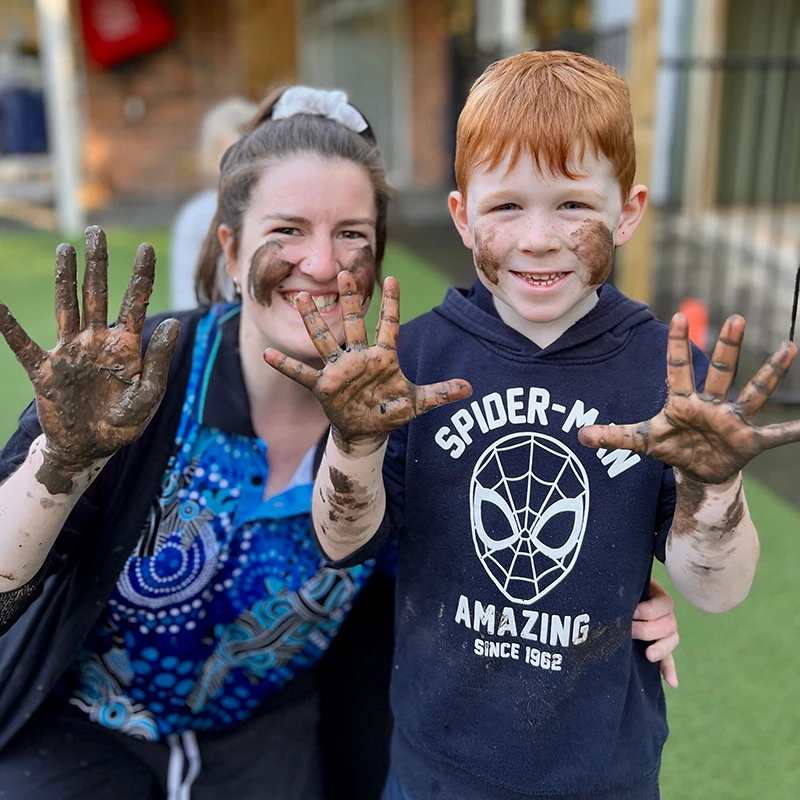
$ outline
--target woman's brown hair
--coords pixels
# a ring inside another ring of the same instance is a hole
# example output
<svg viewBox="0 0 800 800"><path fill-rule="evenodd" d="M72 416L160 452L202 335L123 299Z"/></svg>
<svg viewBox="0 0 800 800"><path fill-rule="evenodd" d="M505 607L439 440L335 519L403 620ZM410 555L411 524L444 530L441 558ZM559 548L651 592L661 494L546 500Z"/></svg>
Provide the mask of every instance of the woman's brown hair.
<svg viewBox="0 0 800 800"><path fill-rule="evenodd" d="M375 137L370 126L358 133L327 117L302 113L278 120L271 119L273 108L288 86L269 91L260 104L257 112L240 139L228 149L221 160L217 211L203 243L195 276L195 291L199 304L209 304L222 300L217 279L217 271L222 251L217 234L218 226L223 223L232 230L237 245L243 217L249 203L252 191L267 162L307 154L333 160L347 160L366 168L373 186L376 206L376 245L375 262L379 274L386 243L386 224L389 190Z"/></svg>

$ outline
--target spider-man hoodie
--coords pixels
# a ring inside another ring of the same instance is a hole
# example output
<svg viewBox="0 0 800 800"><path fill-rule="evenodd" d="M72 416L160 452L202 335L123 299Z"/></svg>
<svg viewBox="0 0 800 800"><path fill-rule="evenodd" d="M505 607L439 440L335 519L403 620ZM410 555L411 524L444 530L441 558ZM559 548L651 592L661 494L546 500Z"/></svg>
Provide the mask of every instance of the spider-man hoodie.
<svg viewBox="0 0 800 800"><path fill-rule="evenodd" d="M387 535L399 535L400 549L392 703L396 721L392 752L394 770L413 800L516 800L520 798L634 800L657 797L660 754L668 732L658 666L645 659L646 643L631 639L633 609L646 595L654 555L662 560L675 502L673 470L652 459L625 451L596 451L579 444L578 431L584 425L637 422L655 416L665 402L667 325L608 285L602 288L597 306L544 350L502 322L487 290L477 281L469 292L451 288L441 306L400 329L400 365L408 378L419 385L460 377L474 386L471 398L431 411L391 436L384 468L388 512L378 535L346 563L367 558ZM708 361L695 350L695 370L704 377Z"/></svg>

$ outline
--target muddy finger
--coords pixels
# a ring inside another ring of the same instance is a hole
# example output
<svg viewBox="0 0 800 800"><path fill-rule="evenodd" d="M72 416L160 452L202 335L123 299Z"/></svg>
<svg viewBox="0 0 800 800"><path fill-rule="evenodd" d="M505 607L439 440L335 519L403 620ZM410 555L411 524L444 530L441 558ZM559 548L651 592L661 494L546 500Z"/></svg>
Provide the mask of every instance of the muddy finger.
<svg viewBox="0 0 800 800"><path fill-rule="evenodd" d="M325 322L308 292L300 292L297 296L296 303L307 331L318 353L326 363L337 358L341 350L338 343Z"/></svg>
<svg viewBox="0 0 800 800"><path fill-rule="evenodd" d="M739 356L745 328L745 319L738 315L733 315L726 320L716 344L712 355L702 396L703 398L722 402L726 401L732 384Z"/></svg>
<svg viewBox="0 0 800 800"><path fill-rule="evenodd" d="M85 267L82 291L83 305L83 328L96 327L106 327L108 323L108 289L107 280L108 254L106 237L104 231L97 226L89 226L85 232Z"/></svg>
<svg viewBox="0 0 800 800"><path fill-rule="evenodd" d="M392 277L387 277L383 285L383 292L376 338L376 345L389 349L396 350L399 336L400 314L400 300L399 285L396 279Z"/></svg>
<svg viewBox="0 0 800 800"><path fill-rule="evenodd" d="M584 446L614 450L623 449L643 453L647 452L649 445L649 426L645 424L638 424L613 426L593 425L581 428L578 435L579 440Z"/></svg>
<svg viewBox="0 0 800 800"><path fill-rule="evenodd" d="M31 380L35 382L38 369L47 356L46 352L31 339L4 304L0 301L0 331L19 362L23 367Z"/></svg>
<svg viewBox="0 0 800 800"><path fill-rule="evenodd" d="M415 402L416 417L437 407L468 398L472 393L472 386L466 381L455 379L425 386L417 387Z"/></svg>
<svg viewBox="0 0 800 800"><path fill-rule="evenodd" d="M136 335L140 335L143 328L154 281L155 264L156 260L154 249L148 244L140 244L136 254L132 274L122 301L117 323Z"/></svg>
<svg viewBox="0 0 800 800"><path fill-rule="evenodd" d="M267 348L264 353L264 359L266 363L283 374L310 390L313 390L319 377L320 373L309 366L288 356L272 348Z"/></svg>
<svg viewBox="0 0 800 800"><path fill-rule="evenodd" d="M365 349L368 345L366 331L363 314L362 305L356 282L352 274L342 270L338 276L339 295L343 320L346 346L355 349Z"/></svg>
<svg viewBox="0 0 800 800"><path fill-rule="evenodd" d="M131 405L137 409L144 409L152 412L165 393L171 359L180 331L181 323L175 319L168 319L159 324L152 336L145 355L143 362L140 382Z"/></svg>
<svg viewBox="0 0 800 800"><path fill-rule="evenodd" d="M695 390L694 377L692 367L692 361L688 323L685 316L679 313L673 316L669 329L667 351L667 380L670 393L689 397Z"/></svg>
<svg viewBox="0 0 800 800"><path fill-rule="evenodd" d="M800 442L800 420L784 423L777 423L757 429L759 443L762 450L772 449L787 444Z"/></svg>
<svg viewBox="0 0 800 800"><path fill-rule="evenodd" d="M736 402L743 414L751 420L773 393L797 354L797 347L793 343L784 342L779 350L769 357L756 374L741 391Z"/></svg>
<svg viewBox="0 0 800 800"><path fill-rule="evenodd" d="M80 328L80 318L77 295L77 273L76 252L73 246L66 244L60 244L56 251L55 284L55 305L57 332L58 340L62 341L78 333Z"/></svg>

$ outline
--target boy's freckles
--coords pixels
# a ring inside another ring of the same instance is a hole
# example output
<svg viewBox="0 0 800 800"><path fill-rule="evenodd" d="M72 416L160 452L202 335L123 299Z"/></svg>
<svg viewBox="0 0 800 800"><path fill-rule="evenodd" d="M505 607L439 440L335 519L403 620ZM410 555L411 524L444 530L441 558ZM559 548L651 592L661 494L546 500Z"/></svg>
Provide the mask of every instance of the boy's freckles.
<svg viewBox="0 0 800 800"><path fill-rule="evenodd" d="M251 259L248 277L248 291L253 300L262 305L270 306L272 301L272 293L276 286L291 274L296 265L281 257L282 243L273 240L266 242L255 251Z"/></svg>
<svg viewBox="0 0 800 800"><path fill-rule="evenodd" d="M377 271L374 252L368 243L358 251L345 269L352 274L356 282L358 293L363 303L370 299L373 294Z"/></svg>
<svg viewBox="0 0 800 800"><path fill-rule="evenodd" d="M615 252L614 239L610 230L606 224L600 220L587 219L572 235L573 251L577 257L588 268L588 285L598 285L604 283L610 274L613 265Z"/></svg>
<svg viewBox="0 0 800 800"><path fill-rule="evenodd" d="M497 285L499 281L500 262L494 254L492 250L497 233L496 229L490 227L485 232L475 229L473 233L473 254L476 267L481 271L492 284Z"/></svg>

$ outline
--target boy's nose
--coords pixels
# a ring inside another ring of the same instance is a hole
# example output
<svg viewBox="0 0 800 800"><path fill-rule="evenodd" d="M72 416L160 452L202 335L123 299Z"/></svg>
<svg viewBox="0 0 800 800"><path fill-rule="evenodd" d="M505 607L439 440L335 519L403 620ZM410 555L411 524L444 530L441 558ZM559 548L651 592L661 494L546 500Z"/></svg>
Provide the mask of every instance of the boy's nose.
<svg viewBox="0 0 800 800"><path fill-rule="evenodd" d="M298 269L304 274L312 278L319 283L327 283L335 279L341 268L336 259L333 243L330 239L321 239L312 242L304 258L299 262Z"/></svg>
<svg viewBox="0 0 800 800"><path fill-rule="evenodd" d="M529 222L521 232L518 242L518 246L521 251L537 255L555 251L561 248L561 241L556 227L546 220L540 218Z"/></svg>

